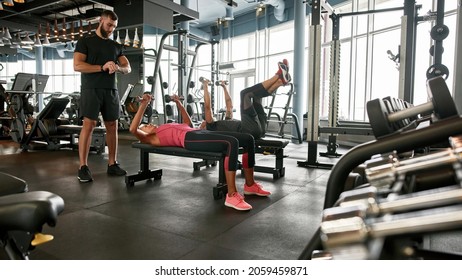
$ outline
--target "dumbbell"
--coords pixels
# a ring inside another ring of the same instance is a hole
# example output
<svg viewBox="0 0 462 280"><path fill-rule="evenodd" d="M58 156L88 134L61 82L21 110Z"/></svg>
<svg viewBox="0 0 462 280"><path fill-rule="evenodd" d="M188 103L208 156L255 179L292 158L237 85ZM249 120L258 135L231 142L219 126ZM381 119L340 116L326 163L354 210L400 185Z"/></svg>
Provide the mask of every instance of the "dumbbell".
<svg viewBox="0 0 462 280"><path fill-rule="evenodd" d="M375 187L369 187L343 192L338 204L340 206L325 209L322 214L322 221L330 221L352 217L371 218L386 214L395 213L393 214L445 206L462 203L462 189L456 185L429 190L421 191L408 194L399 195L395 193L388 193L384 195L381 190Z"/></svg>
<svg viewBox="0 0 462 280"><path fill-rule="evenodd" d="M320 230L321 239L326 248L330 248L358 243L364 243L375 238L382 238L390 236L406 235L420 233L446 231L444 230L459 229L462 225L462 205L456 205L411 212L402 214L388 215L381 219L379 218L368 219L359 217L343 218L336 220L326 221L321 223Z"/></svg>
<svg viewBox="0 0 462 280"><path fill-rule="evenodd" d="M165 96L164 94L164 99L166 103L168 103L174 101L170 95L166 94ZM179 96L179 98L180 100L184 100L184 97L183 96Z"/></svg>
<svg viewBox="0 0 462 280"><path fill-rule="evenodd" d="M365 173L367 180L371 185L378 187L389 187L396 181L399 176L406 176L406 174L411 174L412 176L416 176L434 171L438 171L442 175L446 175L452 177L455 173L453 165L459 161L458 155L461 151L461 148L454 150L445 150L440 152L436 152L421 156L407 159L399 161L398 159L391 159L387 162L383 160L367 162Z"/></svg>
<svg viewBox="0 0 462 280"><path fill-rule="evenodd" d="M203 81L207 78L201 77L200 76L199 80L202 84L203 82ZM209 86L213 85L209 80L208 86L209 84Z"/></svg>
<svg viewBox="0 0 462 280"><path fill-rule="evenodd" d="M394 112L389 110L390 106L382 99L375 99L367 102L367 111L370 124L376 138L382 137L394 133L397 127L396 123L409 118L414 118L419 115L432 112L435 117L439 120L458 115L458 112L453 99L443 77L440 76L429 79L427 82L427 92L432 101L400 110Z"/></svg>
<svg viewBox="0 0 462 280"><path fill-rule="evenodd" d="M221 86L222 82L226 85L230 84L229 83L229 82L225 80L223 81L216 81L215 84L217 86Z"/></svg>

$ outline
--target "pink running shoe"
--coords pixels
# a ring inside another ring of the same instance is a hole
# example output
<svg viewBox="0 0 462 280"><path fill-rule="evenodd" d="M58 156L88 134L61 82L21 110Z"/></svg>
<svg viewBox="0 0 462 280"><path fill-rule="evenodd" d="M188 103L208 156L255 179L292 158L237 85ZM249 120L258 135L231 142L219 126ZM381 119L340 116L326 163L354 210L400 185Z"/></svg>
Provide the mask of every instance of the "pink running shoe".
<svg viewBox="0 0 462 280"><path fill-rule="evenodd" d="M244 211L253 209L251 208L253 207L249 204L245 202L243 196L237 192L236 192L231 195L231 197L228 193L226 196L225 202L225 206L233 208L237 210Z"/></svg>
<svg viewBox="0 0 462 280"><path fill-rule="evenodd" d="M247 195L254 195L263 196L267 196L271 195L271 192L263 190L262 186L258 183L256 182L251 186L246 186L248 185L244 184L244 194Z"/></svg>

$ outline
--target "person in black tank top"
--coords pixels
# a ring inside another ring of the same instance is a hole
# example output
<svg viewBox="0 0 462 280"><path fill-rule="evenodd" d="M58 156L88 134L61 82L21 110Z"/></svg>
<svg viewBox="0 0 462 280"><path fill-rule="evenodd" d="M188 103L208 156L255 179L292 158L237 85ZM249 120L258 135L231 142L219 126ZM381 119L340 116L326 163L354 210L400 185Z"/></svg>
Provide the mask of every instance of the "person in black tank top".
<svg viewBox="0 0 462 280"><path fill-rule="evenodd" d="M263 138L266 132L267 116L261 103L261 99L269 96L275 92L279 87L287 84L291 79L288 69L288 63L285 59L277 64L279 68L276 74L269 79L241 91L240 96L240 106L241 120L233 119L233 107L232 100L230 96L225 82L221 81L220 85L223 89L225 97L226 111L224 120L214 120L212 111L210 95L208 90L209 80L205 79L202 80L204 93L204 99L205 121L201 124L201 128L214 131L232 131L251 134L256 139Z"/></svg>

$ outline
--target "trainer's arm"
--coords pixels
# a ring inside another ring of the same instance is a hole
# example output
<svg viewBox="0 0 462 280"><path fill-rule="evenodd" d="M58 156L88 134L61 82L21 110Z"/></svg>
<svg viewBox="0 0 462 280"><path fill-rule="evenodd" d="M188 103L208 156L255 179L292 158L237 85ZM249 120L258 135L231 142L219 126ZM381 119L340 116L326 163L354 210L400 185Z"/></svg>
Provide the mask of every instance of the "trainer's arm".
<svg viewBox="0 0 462 280"><path fill-rule="evenodd" d="M117 71L118 73L127 74L131 73L131 66L129 62L129 61L126 56L120 56L118 59L118 67Z"/></svg>
<svg viewBox="0 0 462 280"><path fill-rule="evenodd" d="M87 56L85 54L77 52L74 52L73 60L74 70L74 71L84 73L92 73L101 72L102 65L93 65L86 62L86 60Z"/></svg>

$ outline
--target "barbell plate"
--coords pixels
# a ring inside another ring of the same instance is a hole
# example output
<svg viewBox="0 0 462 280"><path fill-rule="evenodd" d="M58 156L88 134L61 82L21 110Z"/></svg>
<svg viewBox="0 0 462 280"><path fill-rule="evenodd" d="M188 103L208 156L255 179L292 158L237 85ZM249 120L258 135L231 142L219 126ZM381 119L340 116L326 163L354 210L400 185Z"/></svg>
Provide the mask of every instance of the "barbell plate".
<svg viewBox="0 0 462 280"><path fill-rule="evenodd" d="M441 41L445 39L446 39L449 34L449 29L446 25L442 24L444 25L436 25L432 27L430 34L432 39L436 41Z"/></svg>
<svg viewBox="0 0 462 280"><path fill-rule="evenodd" d="M439 119L444 119L450 117L457 116L459 115L456 106L445 81L443 77L439 76L427 80L427 93L429 97L432 101L434 114Z"/></svg>
<svg viewBox="0 0 462 280"><path fill-rule="evenodd" d="M11 125L11 129L9 133L10 137L11 135L12 140L18 143L21 143L24 138L25 134L25 128L23 123L20 119L16 119L12 121Z"/></svg>
<svg viewBox="0 0 462 280"><path fill-rule="evenodd" d="M367 102L366 107L369 120L371 127L376 138L382 137L383 136L388 135L394 132L394 130L392 126L388 120L388 115L387 111L386 106L383 100L379 99L375 99Z"/></svg>
<svg viewBox="0 0 462 280"><path fill-rule="evenodd" d="M449 70L445 65L438 63L432 65L427 69L426 74L427 79L433 78L434 77L443 76L444 79L447 79L449 75Z"/></svg>
<svg viewBox="0 0 462 280"><path fill-rule="evenodd" d="M19 113L22 109L22 101L23 103L21 96L18 94L14 94L11 96L10 105L11 107L15 113Z"/></svg>

